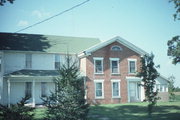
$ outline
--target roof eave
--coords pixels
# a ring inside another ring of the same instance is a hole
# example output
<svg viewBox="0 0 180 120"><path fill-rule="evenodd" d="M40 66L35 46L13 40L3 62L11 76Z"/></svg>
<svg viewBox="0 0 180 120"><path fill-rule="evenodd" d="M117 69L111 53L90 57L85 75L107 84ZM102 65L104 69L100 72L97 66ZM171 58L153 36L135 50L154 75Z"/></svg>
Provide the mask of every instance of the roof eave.
<svg viewBox="0 0 180 120"><path fill-rule="evenodd" d="M91 55L91 53L103 47L112 43L116 41L127 47L137 53L141 55L149 54L140 48L136 46L124 39L118 36L116 37L115 37L109 40L105 41L104 41L89 48L84 51L85 54L86 52L86 55Z"/></svg>

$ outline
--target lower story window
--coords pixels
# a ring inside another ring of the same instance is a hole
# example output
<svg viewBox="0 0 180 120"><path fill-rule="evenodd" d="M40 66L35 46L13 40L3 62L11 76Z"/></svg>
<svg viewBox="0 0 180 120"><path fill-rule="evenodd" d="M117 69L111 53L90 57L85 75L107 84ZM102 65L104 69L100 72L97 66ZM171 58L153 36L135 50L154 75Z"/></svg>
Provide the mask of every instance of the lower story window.
<svg viewBox="0 0 180 120"><path fill-rule="evenodd" d="M45 82L41 82L41 97L46 97L47 95L47 83Z"/></svg>
<svg viewBox="0 0 180 120"><path fill-rule="evenodd" d="M112 98L120 98L120 80L111 80L112 84Z"/></svg>
<svg viewBox="0 0 180 120"><path fill-rule="evenodd" d="M27 97L31 98L32 96L32 82L26 82L25 89L25 97Z"/></svg>
<svg viewBox="0 0 180 120"><path fill-rule="evenodd" d="M103 81L101 80L95 80L95 98L104 98L104 92Z"/></svg>

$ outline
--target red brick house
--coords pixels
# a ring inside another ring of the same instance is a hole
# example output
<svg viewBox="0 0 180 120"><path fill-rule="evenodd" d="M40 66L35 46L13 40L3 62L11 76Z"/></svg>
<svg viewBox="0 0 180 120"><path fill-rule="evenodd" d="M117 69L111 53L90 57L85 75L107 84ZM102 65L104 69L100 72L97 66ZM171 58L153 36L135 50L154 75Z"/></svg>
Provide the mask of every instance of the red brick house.
<svg viewBox="0 0 180 120"><path fill-rule="evenodd" d="M141 79L137 77L136 76L136 72L139 72L141 63L140 64L140 59L142 55L147 54L146 52L127 41L119 37L118 37L113 38L113 39L99 43L84 51L79 55L80 59L81 66L80 67L86 77L87 92L86 94L87 100L91 103L100 103L104 104L113 103L119 103L134 102L143 101L144 99L144 88L138 85L141 83ZM167 92L167 83L164 88Z"/></svg>

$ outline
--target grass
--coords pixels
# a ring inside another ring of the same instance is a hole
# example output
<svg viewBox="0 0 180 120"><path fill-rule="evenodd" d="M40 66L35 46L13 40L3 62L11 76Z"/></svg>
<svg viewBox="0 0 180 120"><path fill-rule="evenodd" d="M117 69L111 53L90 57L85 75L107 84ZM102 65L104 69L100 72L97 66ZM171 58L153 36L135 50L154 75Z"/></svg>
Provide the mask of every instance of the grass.
<svg viewBox="0 0 180 120"><path fill-rule="evenodd" d="M89 119L92 120L100 120L103 118L105 118L109 120L146 120L147 118L147 103L130 103L126 104L116 104L93 106L91 106L89 114ZM158 103L158 104L155 108L152 116L153 118L153 120L179 120L180 118L180 102L160 102L162 103Z"/></svg>
<svg viewBox="0 0 180 120"><path fill-rule="evenodd" d="M129 103L125 104L111 104L105 105L91 106L90 109L88 117L89 120L146 120L147 118L147 103ZM176 101L178 102L159 102L155 108L153 113L152 118L154 120L179 120L180 118L180 101ZM46 109L42 108L39 108L35 110L35 115L34 120L42 120L45 114L44 114Z"/></svg>
<svg viewBox="0 0 180 120"><path fill-rule="evenodd" d="M37 110L36 108L34 112L35 112L34 120L44 120L42 119L46 116L45 115L46 108L37 108Z"/></svg>
<svg viewBox="0 0 180 120"><path fill-rule="evenodd" d="M175 101L180 101L180 95L175 95Z"/></svg>

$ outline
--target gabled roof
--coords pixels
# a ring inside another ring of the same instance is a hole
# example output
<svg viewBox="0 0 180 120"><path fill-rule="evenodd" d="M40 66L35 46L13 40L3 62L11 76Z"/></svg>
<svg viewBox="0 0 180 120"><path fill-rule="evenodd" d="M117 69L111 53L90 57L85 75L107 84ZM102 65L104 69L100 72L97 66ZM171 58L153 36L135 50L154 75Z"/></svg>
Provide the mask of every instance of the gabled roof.
<svg viewBox="0 0 180 120"><path fill-rule="evenodd" d="M92 38L74 37L57 36L51 35L47 35L33 34L29 34L11 33L0 33L0 50L17 51L34 51L52 53L64 53L66 54L68 50L69 55L70 54L76 54L96 44L100 42L100 40L96 38Z"/></svg>
<svg viewBox="0 0 180 120"><path fill-rule="evenodd" d="M116 41L132 50L141 55L143 55L148 54L148 53L136 46L124 39L118 36L116 37L115 37L109 40L105 41L104 41L93 46L83 51L84 52L79 55L80 56L84 55L82 54L88 55L95 51L108 45Z"/></svg>
<svg viewBox="0 0 180 120"><path fill-rule="evenodd" d="M168 83L169 81L169 79L162 75L158 76L161 78L162 78L162 79L167 81Z"/></svg>

